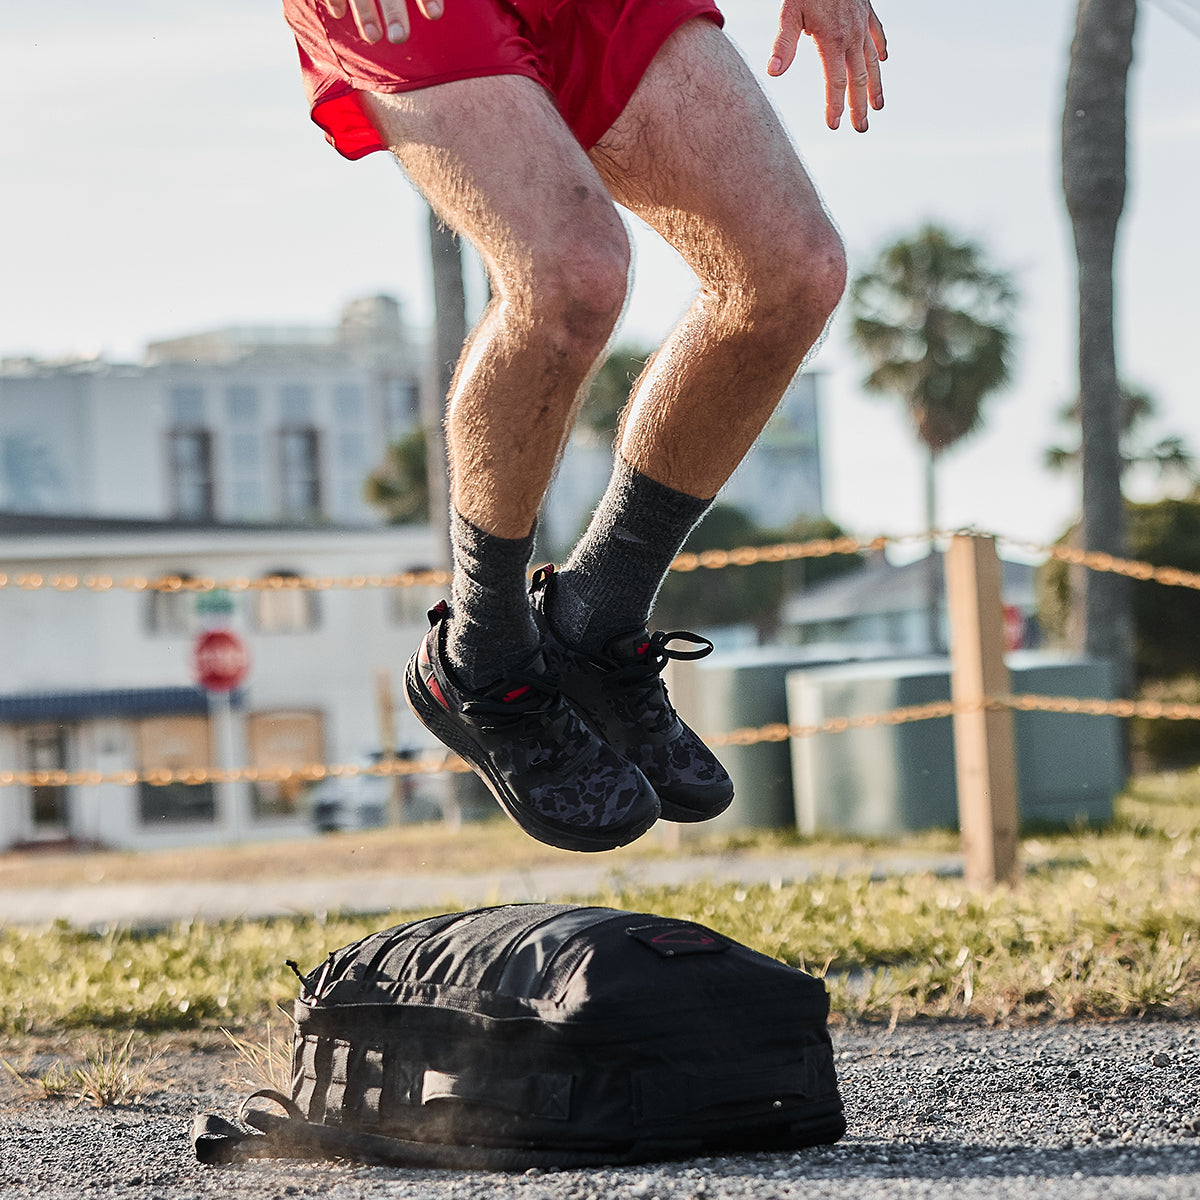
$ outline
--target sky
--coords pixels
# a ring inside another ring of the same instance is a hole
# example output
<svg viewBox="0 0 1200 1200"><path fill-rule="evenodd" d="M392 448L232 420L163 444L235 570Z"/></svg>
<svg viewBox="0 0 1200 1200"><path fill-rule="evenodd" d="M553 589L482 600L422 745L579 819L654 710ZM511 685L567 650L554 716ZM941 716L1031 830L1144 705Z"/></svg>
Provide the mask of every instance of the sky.
<svg viewBox="0 0 1200 1200"><path fill-rule="evenodd" d="M308 119L291 39L275 2L244 0L168 6L159 0L59 1L53 5L6 5L0 67L0 357L97 355L136 361L148 341L233 324L330 324L347 299L384 292L398 296L413 322L428 322L430 309L424 206L385 154L352 164L339 158ZM993 265L1012 272L1020 295L1014 380L988 401L985 429L944 456L940 477L942 527L976 527L1020 542L1054 540L1078 512L1078 482L1042 468L1043 449L1064 437L1056 413L1076 393L1074 261L1058 178L1060 108L1075 8L1074 0L1012 0L1000 9L948 0L878 0L891 51L883 70L886 104L865 135L824 128L821 78L812 44L805 40L789 73L774 81L764 75L777 13L775 0L724 0L727 27L778 108L847 243L852 273L864 269L884 244L933 220L981 244ZM1200 193L1200 0L1142 0L1130 87L1130 189L1118 247L1118 353L1123 377L1149 391L1159 405L1156 433L1181 433L1200 454L1200 418L1194 362L1200 277L1197 197ZM867 396L842 309L811 365L822 372L823 471L828 513L855 535L908 534L922 528L922 458L898 400ZM633 222L636 273L619 340L654 345L689 304L695 281L655 234ZM1140 499L1157 495L1155 480L1134 485Z"/></svg>

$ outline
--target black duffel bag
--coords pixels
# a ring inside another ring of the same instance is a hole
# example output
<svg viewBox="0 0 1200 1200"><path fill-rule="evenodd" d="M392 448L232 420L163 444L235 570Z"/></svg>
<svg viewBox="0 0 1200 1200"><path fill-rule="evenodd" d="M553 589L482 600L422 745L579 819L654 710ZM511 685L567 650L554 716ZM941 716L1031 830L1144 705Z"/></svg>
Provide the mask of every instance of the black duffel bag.
<svg viewBox="0 0 1200 1200"><path fill-rule="evenodd" d="M595 907L530 903L482 909L420 920L375 933L332 954L304 979L296 1005L291 1097L263 1092L287 1111L286 1118L243 1105L242 1116L260 1132L248 1134L218 1117L200 1117L194 1131L197 1154L210 1163L264 1155L321 1155L407 1165L504 1169L615 1164L738 1150L783 1150L836 1141L846 1130L827 1025L828 999L823 982L690 921Z"/></svg>

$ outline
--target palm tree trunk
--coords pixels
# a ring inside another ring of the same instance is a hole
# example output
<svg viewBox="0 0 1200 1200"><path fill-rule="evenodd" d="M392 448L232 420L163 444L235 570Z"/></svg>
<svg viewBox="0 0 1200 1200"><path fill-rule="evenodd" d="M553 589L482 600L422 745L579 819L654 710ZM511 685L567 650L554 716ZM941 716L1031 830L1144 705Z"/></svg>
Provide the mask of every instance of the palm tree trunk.
<svg viewBox="0 0 1200 1200"><path fill-rule="evenodd" d="M429 218L429 229L435 308L435 384L421 410L426 437L431 521L436 532L446 568L452 565L449 525L450 499L449 470L445 438L445 409L457 364L462 355L467 336L466 307L461 244L456 234L445 226L431 210ZM456 827L465 819L475 819L495 807L489 791L479 778L473 772L450 774L442 817L448 826Z"/></svg>
<svg viewBox="0 0 1200 1200"><path fill-rule="evenodd" d="M434 382L422 392L422 423L426 439L431 524L436 532L444 567L450 567L449 512L449 481L444 422L446 400L449 394L456 365L462 353L467 334L465 294L461 248L457 235L440 221L434 212L429 210L429 230L435 313L434 359Z"/></svg>
<svg viewBox="0 0 1200 1200"><path fill-rule="evenodd" d="M1082 511L1085 548L1120 556L1126 554L1125 515L1121 491L1121 401L1115 352L1113 260L1126 183L1126 95L1136 13L1136 0L1079 0L1075 38L1072 44L1063 121L1063 190L1073 229L1079 272L1079 364L1082 432ZM1111 573L1088 572L1082 602L1085 653L1112 661L1119 694L1128 695L1132 688L1132 624L1127 581Z"/></svg>
<svg viewBox="0 0 1200 1200"><path fill-rule="evenodd" d="M928 651L931 655L941 655L944 651L941 616L943 592L943 580L942 563L934 535L937 528L937 483L936 478L937 456L931 449L926 455L924 484L926 528L929 534L929 549L925 571L925 604Z"/></svg>

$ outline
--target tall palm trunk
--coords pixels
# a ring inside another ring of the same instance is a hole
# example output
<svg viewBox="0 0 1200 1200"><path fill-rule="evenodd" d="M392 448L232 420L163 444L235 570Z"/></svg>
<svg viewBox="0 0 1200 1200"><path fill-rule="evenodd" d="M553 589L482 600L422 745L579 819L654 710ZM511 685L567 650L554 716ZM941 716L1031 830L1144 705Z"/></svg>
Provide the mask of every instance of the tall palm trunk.
<svg viewBox="0 0 1200 1200"><path fill-rule="evenodd" d="M446 567L453 565L449 530L450 490L444 426L445 410L455 371L467 338L466 307L461 244L456 234L443 225L431 210L429 220L429 229L435 308L435 384L423 402L422 421L426 436L431 523L438 534L438 542ZM451 774L445 796L444 821L455 828L465 819L473 819L494 808L489 791L479 778L473 772Z"/></svg>
<svg viewBox="0 0 1200 1200"><path fill-rule="evenodd" d="M449 482L444 423L445 409L456 365L461 355L467 334L465 295L461 246L457 235L443 224L431 209L429 216L429 230L435 311L434 370L433 385L422 390L422 423L426 439L431 524L438 535L438 545L445 567L450 567L449 512Z"/></svg>
<svg viewBox="0 0 1200 1200"><path fill-rule="evenodd" d="M1079 363L1082 435L1082 505L1085 548L1121 556L1126 552L1125 516L1120 487L1121 400L1115 354L1113 264L1117 230L1123 207L1126 183L1126 95L1136 13L1136 0L1079 0L1076 31L1071 50L1063 122L1063 181L1065 200L1072 224L1078 264L1079 320ZM1087 572L1083 596L1074 598L1082 607L1085 653L1112 661L1120 695L1132 690L1132 624L1127 581L1111 573Z"/></svg>
<svg viewBox="0 0 1200 1200"><path fill-rule="evenodd" d="M926 527L929 533L929 552L925 567L925 605L928 652L933 655L941 655L944 651L942 628L943 573L941 556L934 535L937 528L937 452L927 448L924 482Z"/></svg>

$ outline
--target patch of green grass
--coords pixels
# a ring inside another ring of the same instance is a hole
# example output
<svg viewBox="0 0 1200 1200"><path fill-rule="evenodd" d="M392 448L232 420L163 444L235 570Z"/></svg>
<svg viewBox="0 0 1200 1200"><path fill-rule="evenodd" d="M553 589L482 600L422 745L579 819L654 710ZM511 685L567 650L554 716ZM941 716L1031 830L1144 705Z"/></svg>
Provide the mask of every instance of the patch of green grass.
<svg viewBox="0 0 1200 1200"><path fill-rule="evenodd" d="M1023 842L1024 879L1012 890L976 891L959 879L917 874L872 880L864 873L832 874L792 885L743 887L695 883L673 888L615 888L589 901L695 919L764 952L825 976L835 1011L853 1017L894 1021L924 1016L1010 1021L1127 1016L1150 1012L1196 1015L1200 1007L1200 775L1141 780L1121 802L1113 827L1042 835ZM86 934L63 927L0 930L0 1032L10 1034L81 1028L161 1030L222 1026L233 1030L262 1027L280 1004L290 1006L298 986L284 962L294 958L307 971L331 951L385 924L421 914L376 918L305 918L180 925L166 932Z"/></svg>

